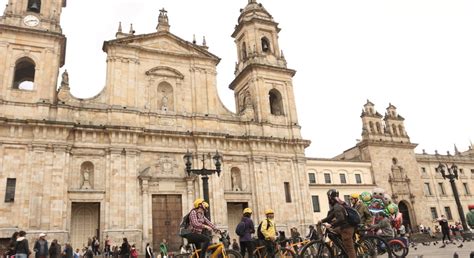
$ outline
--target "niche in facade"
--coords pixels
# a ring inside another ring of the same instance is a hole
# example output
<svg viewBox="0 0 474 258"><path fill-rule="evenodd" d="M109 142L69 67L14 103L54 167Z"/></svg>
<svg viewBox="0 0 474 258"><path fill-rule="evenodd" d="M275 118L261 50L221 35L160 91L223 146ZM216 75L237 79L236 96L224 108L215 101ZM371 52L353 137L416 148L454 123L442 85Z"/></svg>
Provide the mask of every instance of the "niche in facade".
<svg viewBox="0 0 474 258"><path fill-rule="evenodd" d="M81 185L80 189L86 190L91 189L93 189L94 168L94 166L92 162L88 161L84 162L83 162L81 166Z"/></svg>
<svg viewBox="0 0 474 258"><path fill-rule="evenodd" d="M234 166L231 170L231 183L232 191L242 191L242 183L241 172L239 168L235 167Z"/></svg>
<svg viewBox="0 0 474 258"><path fill-rule="evenodd" d="M173 91L173 87L167 82L161 82L158 86L157 91L159 92L157 93L158 99L158 108L162 111L173 111L174 109Z"/></svg>

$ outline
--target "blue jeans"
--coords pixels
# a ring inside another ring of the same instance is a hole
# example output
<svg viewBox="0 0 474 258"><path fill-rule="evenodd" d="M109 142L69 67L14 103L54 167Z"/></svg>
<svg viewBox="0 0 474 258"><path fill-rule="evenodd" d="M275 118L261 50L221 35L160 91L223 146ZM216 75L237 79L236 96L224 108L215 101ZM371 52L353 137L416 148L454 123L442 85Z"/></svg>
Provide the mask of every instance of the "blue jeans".
<svg viewBox="0 0 474 258"><path fill-rule="evenodd" d="M26 258L29 256L27 254L21 253L17 253L16 255L15 253L15 258Z"/></svg>

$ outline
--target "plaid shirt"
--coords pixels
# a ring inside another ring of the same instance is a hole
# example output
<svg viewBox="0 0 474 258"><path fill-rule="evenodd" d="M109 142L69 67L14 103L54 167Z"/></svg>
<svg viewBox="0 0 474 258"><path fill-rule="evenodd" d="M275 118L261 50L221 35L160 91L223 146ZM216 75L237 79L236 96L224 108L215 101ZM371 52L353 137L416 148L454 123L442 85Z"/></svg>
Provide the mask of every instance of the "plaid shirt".
<svg viewBox="0 0 474 258"><path fill-rule="evenodd" d="M215 230L217 229L213 223L206 218L202 212L197 209L192 209L189 216L190 220L191 229L193 233L198 233L198 234L202 233L203 229L205 224Z"/></svg>

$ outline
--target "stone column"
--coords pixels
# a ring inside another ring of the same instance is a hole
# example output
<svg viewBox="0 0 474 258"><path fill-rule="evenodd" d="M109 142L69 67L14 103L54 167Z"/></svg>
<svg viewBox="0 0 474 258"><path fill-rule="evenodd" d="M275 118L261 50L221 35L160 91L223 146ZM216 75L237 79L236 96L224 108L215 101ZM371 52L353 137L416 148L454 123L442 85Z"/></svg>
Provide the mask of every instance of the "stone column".
<svg viewBox="0 0 474 258"><path fill-rule="evenodd" d="M141 187L142 193L142 214L143 230L142 235L143 239L142 246L142 250L145 250L146 244L146 243L150 242L150 233L152 229L149 222L152 221L150 207L149 208L150 198L148 180L148 178L143 178Z"/></svg>

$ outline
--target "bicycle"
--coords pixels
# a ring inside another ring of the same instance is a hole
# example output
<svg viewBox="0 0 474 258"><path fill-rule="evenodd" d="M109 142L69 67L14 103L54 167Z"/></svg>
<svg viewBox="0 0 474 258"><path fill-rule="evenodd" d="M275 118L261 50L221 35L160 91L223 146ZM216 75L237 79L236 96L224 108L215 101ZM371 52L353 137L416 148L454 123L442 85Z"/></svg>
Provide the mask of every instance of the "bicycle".
<svg viewBox="0 0 474 258"><path fill-rule="evenodd" d="M385 255L389 258L392 258L394 255L390 245L388 241L382 237L375 235L375 232L371 229L365 229L359 227L356 233L355 232L356 238L355 244L356 252L356 256L363 255L369 255L369 257L377 257ZM357 242L357 235L360 238Z"/></svg>
<svg viewBox="0 0 474 258"><path fill-rule="evenodd" d="M294 258L298 257L298 254L294 251L292 246L289 244L291 240L292 239L277 239L274 244L275 244L275 253L270 255L267 254L267 250L266 245L262 244L263 240L257 239L256 241L255 239L256 247L253 253L254 257L261 258L274 257L272 256L281 257L289 257Z"/></svg>
<svg viewBox="0 0 474 258"><path fill-rule="evenodd" d="M222 231L218 233L220 235L219 239L219 243L212 244L208 247L207 252L210 255L205 255L211 258L242 258L242 255L236 251L231 249L227 249L228 245L228 231ZM191 247L191 252L182 254L175 255L176 258L200 258L199 255L201 249L196 249L195 243L189 243Z"/></svg>
<svg viewBox="0 0 474 258"><path fill-rule="evenodd" d="M318 237L318 239L310 241L302 247L299 253L299 257L303 258L310 257L315 257L331 258L335 257L334 251L328 241L329 230L321 224L316 225L316 230Z"/></svg>

